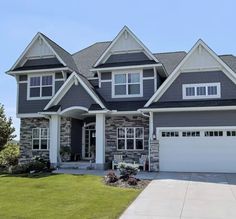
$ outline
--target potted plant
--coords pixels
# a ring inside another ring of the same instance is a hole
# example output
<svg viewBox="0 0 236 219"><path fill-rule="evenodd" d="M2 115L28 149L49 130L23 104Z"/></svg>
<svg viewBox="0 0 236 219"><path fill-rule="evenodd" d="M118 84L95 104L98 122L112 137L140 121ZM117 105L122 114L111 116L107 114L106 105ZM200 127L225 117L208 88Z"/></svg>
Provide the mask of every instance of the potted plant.
<svg viewBox="0 0 236 219"><path fill-rule="evenodd" d="M60 154L62 162L70 161L71 155L71 148L67 146L64 146L60 148Z"/></svg>

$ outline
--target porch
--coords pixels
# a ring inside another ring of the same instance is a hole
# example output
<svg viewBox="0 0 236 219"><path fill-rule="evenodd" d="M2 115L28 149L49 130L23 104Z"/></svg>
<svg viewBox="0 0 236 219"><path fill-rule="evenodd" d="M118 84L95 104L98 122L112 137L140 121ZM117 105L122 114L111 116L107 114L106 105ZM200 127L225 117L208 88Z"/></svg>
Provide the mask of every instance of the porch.
<svg viewBox="0 0 236 219"><path fill-rule="evenodd" d="M89 114L86 110L81 107L70 107L72 108L62 110L59 115L51 115L50 120L50 160L52 165L62 168L69 169L106 169L112 167L112 162L117 155L122 156L123 161L129 163L139 163L141 156L148 156L148 149L149 127L148 118L138 115L126 115L113 116L109 114L99 113L93 114ZM128 145L124 145L126 141L123 136L126 131L129 136ZM121 139L118 141L118 130ZM149 170L146 165L144 169ZM131 127L129 128L120 128L122 127Z"/></svg>

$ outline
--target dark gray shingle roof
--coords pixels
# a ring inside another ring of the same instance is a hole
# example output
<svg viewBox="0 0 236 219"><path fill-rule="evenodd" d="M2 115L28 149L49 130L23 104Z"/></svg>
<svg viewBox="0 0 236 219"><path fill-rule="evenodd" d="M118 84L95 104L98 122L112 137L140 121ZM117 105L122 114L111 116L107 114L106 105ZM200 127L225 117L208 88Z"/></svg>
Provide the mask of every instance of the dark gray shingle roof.
<svg viewBox="0 0 236 219"><path fill-rule="evenodd" d="M75 71L78 71L77 67L73 59L71 54L65 50L53 41L46 36L44 34L40 33L45 39L48 43L60 57L67 66L68 67Z"/></svg>
<svg viewBox="0 0 236 219"><path fill-rule="evenodd" d="M111 42L107 41L109 42L98 42L88 47L73 54L72 56L75 62L80 73L87 77L87 78L94 77L94 73L90 72L90 70L99 57L100 57L109 45Z"/></svg>
<svg viewBox="0 0 236 219"><path fill-rule="evenodd" d="M236 57L233 55L219 55L219 57L233 70L236 74Z"/></svg>
<svg viewBox="0 0 236 219"><path fill-rule="evenodd" d="M173 52L159 53L155 53L154 56L163 64L166 71L169 76L179 63L180 63L187 53L184 51L176 51L178 52Z"/></svg>

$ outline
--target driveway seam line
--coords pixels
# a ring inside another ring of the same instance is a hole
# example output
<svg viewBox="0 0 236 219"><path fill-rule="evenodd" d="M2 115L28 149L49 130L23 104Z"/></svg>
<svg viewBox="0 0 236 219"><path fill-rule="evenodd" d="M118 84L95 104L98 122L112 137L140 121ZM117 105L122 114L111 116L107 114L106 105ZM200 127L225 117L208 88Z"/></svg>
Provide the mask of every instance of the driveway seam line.
<svg viewBox="0 0 236 219"><path fill-rule="evenodd" d="M231 194L232 192L234 199L235 197L235 202L236 200L236 196L233 191L232 188L232 186L229 182L229 180L226 174L224 174L225 177L227 181L227 183L230 188Z"/></svg>
<svg viewBox="0 0 236 219"><path fill-rule="evenodd" d="M191 172L191 176L189 181L185 192L183 204L180 215L180 219L182 218L182 215L185 204L188 191L190 183L192 179L192 174Z"/></svg>

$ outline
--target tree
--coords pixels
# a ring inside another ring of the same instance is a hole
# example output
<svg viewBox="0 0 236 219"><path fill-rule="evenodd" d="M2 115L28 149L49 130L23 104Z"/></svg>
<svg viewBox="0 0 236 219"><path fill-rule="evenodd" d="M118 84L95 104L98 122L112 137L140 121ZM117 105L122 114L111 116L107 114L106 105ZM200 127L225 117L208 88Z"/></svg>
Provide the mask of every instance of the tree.
<svg viewBox="0 0 236 219"><path fill-rule="evenodd" d="M12 127L12 120L11 118L7 118L5 114L4 105L0 104L0 150L2 150L4 146L7 142L12 140L12 139L16 137L16 136L12 134L14 133L15 129L16 128Z"/></svg>

